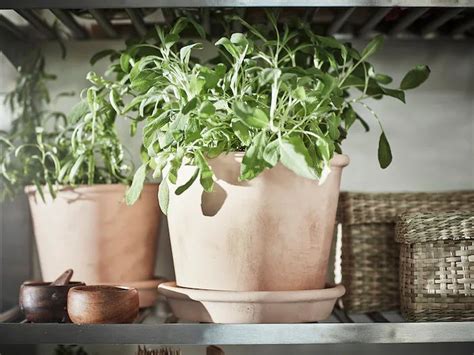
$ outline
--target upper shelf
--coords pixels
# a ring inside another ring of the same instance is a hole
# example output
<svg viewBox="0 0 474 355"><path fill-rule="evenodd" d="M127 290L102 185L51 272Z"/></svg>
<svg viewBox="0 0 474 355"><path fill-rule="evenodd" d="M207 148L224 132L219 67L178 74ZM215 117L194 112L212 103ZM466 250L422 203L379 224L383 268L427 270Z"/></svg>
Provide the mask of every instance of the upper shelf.
<svg viewBox="0 0 474 355"><path fill-rule="evenodd" d="M402 39L431 39L435 38L466 39L474 39L474 0L208 0L204 1L186 0L10 0L0 0L0 7L8 10L0 10L0 50L16 65L20 65L25 55L42 40L55 39L59 35L64 39L128 38L134 36L143 36L157 24L171 23L179 16L191 16L203 25L211 37L222 36L226 29L225 15L236 13L250 23L260 23L266 19L262 6L281 7L279 22L303 21L311 24L316 33L344 38L369 37L379 34Z"/></svg>
<svg viewBox="0 0 474 355"><path fill-rule="evenodd" d="M471 0L99 0L2 0L0 4L0 8L10 9L43 8L75 9L80 8L94 9L117 8L148 8L167 7L171 8L192 7L350 7L441 7L474 7L474 2Z"/></svg>

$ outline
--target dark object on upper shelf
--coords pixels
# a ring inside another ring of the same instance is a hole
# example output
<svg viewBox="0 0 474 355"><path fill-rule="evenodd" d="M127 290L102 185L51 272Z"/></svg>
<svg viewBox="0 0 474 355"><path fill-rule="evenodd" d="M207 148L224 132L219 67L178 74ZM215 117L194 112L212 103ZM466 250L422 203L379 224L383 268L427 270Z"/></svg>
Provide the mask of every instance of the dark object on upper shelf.
<svg viewBox="0 0 474 355"><path fill-rule="evenodd" d="M78 9L66 10L44 7L40 10L24 9L26 6L38 8L40 2L46 5L52 2L44 1L29 2L17 0L17 12L28 22L30 26L21 26L13 23L11 19L0 15L0 26L11 32L14 37L44 38L51 39L55 19L67 37L75 39L131 37L143 36L147 31L152 30L154 24L172 23L178 16L191 15L210 32L212 37L220 37L230 22L224 20L226 15L238 14L250 23L259 23L265 19L263 8L254 7L242 8L215 7L155 8L150 7L140 8L135 6L138 1L132 4L125 1L100 1L106 9L87 8L87 1ZM474 38L474 2L462 0L446 2L445 7L431 7L430 2L418 0L425 7L375 7L363 7L361 2L350 7L346 3L345 7L296 7L296 3L291 3L291 7L280 7L280 21L290 23L305 21L312 24L317 33L350 38L355 37L370 37L375 34L381 33L406 39L447 37L454 38ZM113 4L126 4L128 8L109 8ZM250 1L239 1L235 6L250 4ZM437 6L442 6L444 1L437 1ZM2 3L0 7L9 7L8 0L6 5ZM239 28L230 28L235 32ZM167 6L161 2L159 6ZM318 4L317 0L311 4ZM457 6L450 7L453 3Z"/></svg>

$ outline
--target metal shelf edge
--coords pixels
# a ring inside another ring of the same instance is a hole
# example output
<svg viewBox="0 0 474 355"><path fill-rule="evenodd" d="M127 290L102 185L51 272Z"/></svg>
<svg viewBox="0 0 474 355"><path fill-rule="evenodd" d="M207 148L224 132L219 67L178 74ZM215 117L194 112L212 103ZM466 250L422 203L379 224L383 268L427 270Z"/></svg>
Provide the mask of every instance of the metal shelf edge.
<svg viewBox="0 0 474 355"><path fill-rule="evenodd" d="M399 7L474 7L474 2L470 0L203 0L197 1L185 0L82 0L3 0L0 4L0 8L9 9L44 8L69 9L74 9L78 8L85 9L128 8L171 7L179 8L182 7Z"/></svg>
<svg viewBox="0 0 474 355"><path fill-rule="evenodd" d="M451 323L400 323L316 324L166 324L148 325L144 324L106 325L41 324L0 324L0 344L51 344L55 343L70 344L154 344L181 345L253 345L288 344L385 343L415 343L474 342L474 322L453 322Z"/></svg>

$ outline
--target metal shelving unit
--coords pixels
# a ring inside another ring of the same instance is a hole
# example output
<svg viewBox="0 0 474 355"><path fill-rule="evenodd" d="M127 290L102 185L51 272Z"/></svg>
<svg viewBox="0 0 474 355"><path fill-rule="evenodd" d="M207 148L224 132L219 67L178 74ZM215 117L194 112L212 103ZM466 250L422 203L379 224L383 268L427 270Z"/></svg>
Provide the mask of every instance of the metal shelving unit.
<svg viewBox="0 0 474 355"><path fill-rule="evenodd" d="M377 33L382 33L392 37L427 40L440 37L473 41L474 37L474 0L207 0L203 1L183 0L0 0L0 9L11 9L27 23L16 23L0 13L0 50L15 64L19 64L24 56L42 41L56 38L53 22L59 23L66 32L67 39L84 40L99 38L120 38L143 34L155 23L165 23L186 12L202 22L209 21L206 27L219 29L217 20L223 16L213 16L214 13L222 14L235 8L249 21L258 16L258 7L282 7L288 15L310 22L323 33L351 38L370 37ZM326 322L306 324L242 324L232 325L210 324L168 324L151 316L141 318L142 324L115 325L30 324L13 322L19 316L16 309L0 315L0 344L41 344L46 343L109 344L238 345L275 344L398 343L417 343L474 342L474 322L452 323L405 323L398 313L373 313L362 315L347 315L337 308Z"/></svg>
<svg viewBox="0 0 474 355"><path fill-rule="evenodd" d="M474 322L430 323L404 323L400 315L394 312L374 313L354 315L348 315L336 307L331 317L324 322L300 324L194 324L178 323L172 324L164 323L164 319L152 315L143 315L140 320L141 324L82 325L62 324L0 323L0 344L152 344L175 345L223 345L318 344L381 344L474 342ZM14 310L9 316L15 315Z"/></svg>

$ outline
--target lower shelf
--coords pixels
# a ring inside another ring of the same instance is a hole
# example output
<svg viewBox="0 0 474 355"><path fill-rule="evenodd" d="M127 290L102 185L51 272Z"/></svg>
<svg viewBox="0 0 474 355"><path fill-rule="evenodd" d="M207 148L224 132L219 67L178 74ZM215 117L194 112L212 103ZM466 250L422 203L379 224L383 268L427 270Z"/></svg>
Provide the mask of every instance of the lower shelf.
<svg viewBox="0 0 474 355"><path fill-rule="evenodd" d="M301 324L199 324L179 323L171 324L165 323L150 311L148 316L143 315L141 324L80 325L64 324L0 323L0 344L152 344L175 345L258 345L281 344L322 344L391 343L413 343L474 342L474 322L428 323L399 323L400 317L397 313L373 313L365 315L347 315L340 310L335 310L331 318L324 322ZM390 320L398 321L392 324Z"/></svg>

